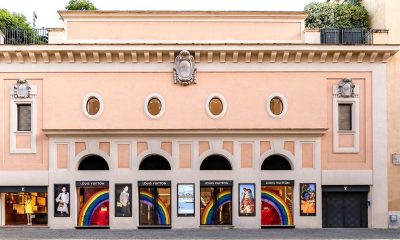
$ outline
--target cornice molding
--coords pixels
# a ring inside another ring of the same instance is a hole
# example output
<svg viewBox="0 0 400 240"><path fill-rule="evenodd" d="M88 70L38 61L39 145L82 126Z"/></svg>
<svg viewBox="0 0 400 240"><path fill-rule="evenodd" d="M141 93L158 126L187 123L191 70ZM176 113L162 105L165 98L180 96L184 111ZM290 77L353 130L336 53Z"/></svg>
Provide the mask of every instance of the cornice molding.
<svg viewBox="0 0 400 240"><path fill-rule="evenodd" d="M272 136L276 135L280 136L284 135L297 136L320 136L325 134L328 129L326 128L316 128L310 129L300 128L298 129L94 129L90 130L86 129L78 130L80 129L43 129L44 133L49 136L64 136L77 135L83 136L92 135L115 136L204 136L243 136L263 136L267 135Z"/></svg>
<svg viewBox="0 0 400 240"><path fill-rule="evenodd" d="M194 57L197 63L210 63L243 62L248 63L252 62L261 63L299 63L303 62L310 63L355 63L386 63L400 49L399 45L364 45L352 46L330 45L292 44L229 44L225 44L82 44L60 45L0 45L0 64L11 64L16 63L20 64L59 63L79 64L92 63L137 63L141 62L146 63L173 63L176 57L181 50L189 50Z"/></svg>
<svg viewBox="0 0 400 240"><path fill-rule="evenodd" d="M145 19L161 19L163 18L168 19L172 18L195 19L203 18L210 19L233 18L238 19L242 18L274 19L278 18L287 19L304 19L307 17L307 13L303 11L130 11L120 10L104 11L98 10L100 11L58 11L58 13L62 19L66 20L75 19L100 19L121 18L138 19L136 18Z"/></svg>

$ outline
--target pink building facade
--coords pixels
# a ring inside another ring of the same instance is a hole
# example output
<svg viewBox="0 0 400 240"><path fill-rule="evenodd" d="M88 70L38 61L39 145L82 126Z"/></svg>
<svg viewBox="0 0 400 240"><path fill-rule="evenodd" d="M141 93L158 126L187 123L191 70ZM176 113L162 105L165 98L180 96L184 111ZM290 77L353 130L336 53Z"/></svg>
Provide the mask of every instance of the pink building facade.
<svg viewBox="0 0 400 240"><path fill-rule="evenodd" d="M304 228L355 227L388 228L388 204L386 92L387 62L398 50L398 46L385 44L348 46L320 44L319 33L304 28L305 12L240 12L60 11L65 27L58 29L49 29L49 45L0 45L1 98L3 103L0 107L0 154L1 225L26 224L26 206L32 204L34 217L31 224L55 228L96 227L132 229L144 227L157 228L193 228L215 226L242 228L255 228L277 226Z"/></svg>

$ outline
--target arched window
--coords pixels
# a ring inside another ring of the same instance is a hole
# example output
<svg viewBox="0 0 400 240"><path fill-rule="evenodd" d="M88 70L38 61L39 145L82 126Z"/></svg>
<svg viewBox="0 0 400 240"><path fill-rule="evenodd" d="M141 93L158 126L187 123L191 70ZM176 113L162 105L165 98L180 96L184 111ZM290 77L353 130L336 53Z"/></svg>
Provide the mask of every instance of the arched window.
<svg viewBox="0 0 400 240"><path fill-rule="evenodd" d="M81 161L79 165L78 170L109 170L109 167L105 159L102 157L98 155L86 155Z"/></svg>
<svg viewBox="0 0 400 240"><path fill-rule="evenodd" d="M232 167L229 161L224 157L220 155L210 155L202 161L200 168L200 170L232 170Z"/></svg>
<svg viewBox="0 0 400 240"><path fill-rule="evenodd" d="M140 164L139 169L140 170L171 170L171 167L167 159L166 160L163 156L157 155L151 155L146 157L145 157Z"/></svg>
<svg viewBox="0 0 400 240"><path fill-rule="evenodd" d="M263 161L261 168L261 170L292 170L292 169L291 165L287 159L282 156L278 155L275 154L268 157Z"/></svg>

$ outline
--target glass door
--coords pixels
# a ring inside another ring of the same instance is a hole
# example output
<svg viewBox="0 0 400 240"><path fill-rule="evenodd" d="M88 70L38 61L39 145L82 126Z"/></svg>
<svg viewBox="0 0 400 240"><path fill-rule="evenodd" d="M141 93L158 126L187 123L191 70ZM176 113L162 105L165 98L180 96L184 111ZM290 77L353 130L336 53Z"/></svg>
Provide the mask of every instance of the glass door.
<svg viewBox="0 0 400 240"><path fill-rule="evenodd" d="M171 225L171 187L139 187L139 225Z"/></svg>
<svg viewBox="0 0 400 240"><path fill-rule="evenodd" d="M200 218L201 225L232 225L232 187L200 187L201 195L201 200L200 204L201 216L201 220Z"/></svg>

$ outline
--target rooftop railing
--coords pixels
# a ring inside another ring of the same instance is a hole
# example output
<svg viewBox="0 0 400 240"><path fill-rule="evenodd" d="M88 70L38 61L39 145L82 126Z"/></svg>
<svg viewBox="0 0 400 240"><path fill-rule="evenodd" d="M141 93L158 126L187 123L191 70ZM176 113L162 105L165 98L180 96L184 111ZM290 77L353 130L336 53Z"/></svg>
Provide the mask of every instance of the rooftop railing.
<svg viewBox="0 0 400 240"><path fill-rule="evenodd" d="M15 45L31 45L48 44L48 30L44 28L40 28L42 29L8 29L2 30L4 38L4 43L2 44Z"/></svg>
<svg viewBox="0 0 400 240"><path fill-rule="evenodd" d="M362 28L333 28L329 29L320 29L321 37L321 44L326 44L349 45L367 45L375 43L374 38L375 33L379 33L383 32L387 33L387 30L370 29Z"/></svg>

